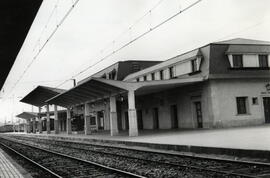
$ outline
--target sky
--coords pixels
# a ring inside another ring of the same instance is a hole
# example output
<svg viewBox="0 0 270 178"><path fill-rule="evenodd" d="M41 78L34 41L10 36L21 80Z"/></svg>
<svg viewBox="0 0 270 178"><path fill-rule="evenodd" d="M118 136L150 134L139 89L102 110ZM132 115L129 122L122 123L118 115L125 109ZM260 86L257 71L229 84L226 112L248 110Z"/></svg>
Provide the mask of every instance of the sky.
<svg viewBox="0 0 270 178"><path fill-rule="evenodd" d="M123 45L157 25L167 18L185 8L197 0L90 0L79 0L65 20L60 24L61 20L77 0L44 0L13 66L3 87L0 94L0 123L18 119L13 117L23 111L37 111L37 108L18 101L39 85L68 89L72 87L72 77L79 81L118 61L129 60L164 60L212 42L236 38L243 38L270 41L270 0L202 0L197 4L141 38L97 64L97 62ZM49 37L57 27L57 30L49 40ZM86 72L80 72L87 68ZM45 42L45 47L41 49Z"/></svg>

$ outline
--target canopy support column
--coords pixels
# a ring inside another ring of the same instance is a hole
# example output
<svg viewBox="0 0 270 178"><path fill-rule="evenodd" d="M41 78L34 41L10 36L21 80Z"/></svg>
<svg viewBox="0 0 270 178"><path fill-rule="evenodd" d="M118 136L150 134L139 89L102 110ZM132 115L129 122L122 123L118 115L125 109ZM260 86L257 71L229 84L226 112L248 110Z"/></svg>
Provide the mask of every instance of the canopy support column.
<svg viewBox="0 0 270 178"><path fill-rule="evenodd" d="M54 105L54 126L55 134L59 134L59 125L58 114L57 105Z"/></svg>
<svg viewBox="0 0 270 178"><path fill-rule="evenodd" d="M32 121L33 126L32 124L33 128L33 133L36 133L36 121L35 123L36 119L37 118L33 118Z"/></svg>
<svg viewBox="0 0 270 178"><path fill-rule="evenodd" d="M47 130L47 134L50 134L50 117L49 108L49 104L47 104L46 107L46 111L47 121L46 126Z"/></svg>
<svg viewBox="0 0 270 178"><path fill-rule="evenodd" d="M85 103L84 108L84 127L85 135L89 135L91 134L90 121L90 108L89 104Z"/></svg>
<svg viewBox="0 0 270 178"><path fill-rule="evenodd" d="M114 136L118 134L119 133L118 128L117 118L116 101L116 97L114 96L112 97L110 97L110 126L111 136Z"/></svg>
<svg viewBox="0 0 270 178"><path fill-rule="evenodd" d="M38 107L38 127L39 133L42 133L42 126L41 113L41 107Z"/></svg>
<svg viewBox="0 0 270 178"><path fill-rule="evenodd" d="M72 134L71 125L71 113L70 108L67 108L67 119L66 123L67 125L67 129L66 127L67 134Z"/></svg>
<svg viewBox="0 0 270 178"><path fill-rule="evenodd" d="M138 132L137 119L137 115L135 105L135 94L134 90L129 90L128 93L128 108L129 124L129 136L138 136Z"/></svg>

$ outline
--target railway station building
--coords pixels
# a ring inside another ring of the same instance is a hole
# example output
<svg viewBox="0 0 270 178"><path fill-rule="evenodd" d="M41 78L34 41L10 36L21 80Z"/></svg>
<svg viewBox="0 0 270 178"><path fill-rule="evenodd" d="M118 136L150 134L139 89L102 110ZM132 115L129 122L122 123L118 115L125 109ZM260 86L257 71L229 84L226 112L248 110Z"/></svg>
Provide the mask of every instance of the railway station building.
<svg viewBox="0 0 270 178"><path fill-rule="evenodd" d="M239 126L260 125L270 122L270 42L236 38L231 40L213 43L201 47L162 62L155 61L146 67L141 67L143 64L128 62L131 67L124 67L126 73L121 75L120 62L113 65L93 75L78 83L78 85L66 91L63 91L47 99L44 103L63 107L67 108L67 133L71 133L72 129L68 129L71 119L77 117L84 121L83 131L86 135L96 131L110 130L111 135L117 135L121 130L128 131L130 136L137 136L140 130L213 128L235 127Z"/></svg>

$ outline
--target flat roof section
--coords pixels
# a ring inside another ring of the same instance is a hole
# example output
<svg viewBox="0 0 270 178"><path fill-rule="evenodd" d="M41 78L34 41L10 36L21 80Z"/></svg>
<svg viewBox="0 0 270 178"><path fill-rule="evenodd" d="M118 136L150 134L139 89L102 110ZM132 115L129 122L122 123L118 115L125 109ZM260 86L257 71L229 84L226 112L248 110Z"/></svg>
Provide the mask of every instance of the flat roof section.
<svg viewBox="0 0 270 178"><path fill-rule="evenodd" d="M63 92L67 90L65 90L57 88L53 88L44 86L38 86L28 94L22 99L19 101L22 102L33 105L39 107L41 107L47 104L46 101L47 100Z"/></svg>
<svg viewBox="0 0 270 178"><path fill-rule="evenodd" d="M70 107L78 104L82 104L89 101L94 100L102 99L106 97L108 97L115 93L120 93L125 91L124 87L120 85L123 84L121 81L117 81L111 80L101 79L91 78L86 81L74 87L69 90L51 98L46 101L50 104L55 104L64 107ZM106 82L102 81L107 81L107 84Z"/></svg>
<svg viewBox="0 0 270 178"><path fill-rule="evenodd" d="M0 32L0 56L1 62L0 69L1 73L0 78L0 89L1 89L17 56L29 30L31 25L42 2L42 0L24 0L22 1L18 0L0 0L0 27L1 25Z"/></svg>
<svg viewBox="0 0 270 178"><path fill-rule="evenodd" d="M16 117L24 119L31 119L37 117L37 113L33 112L23 112L17 115L16 116Z"/></svg>

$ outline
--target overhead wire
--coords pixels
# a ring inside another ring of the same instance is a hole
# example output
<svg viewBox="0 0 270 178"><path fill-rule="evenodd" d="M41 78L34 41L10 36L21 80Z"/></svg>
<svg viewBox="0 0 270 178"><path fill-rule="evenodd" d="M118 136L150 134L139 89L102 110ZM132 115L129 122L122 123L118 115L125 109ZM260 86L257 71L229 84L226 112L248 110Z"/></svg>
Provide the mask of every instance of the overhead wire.
<svg viewBox="0 0 270 178"><path fill-rule="evenodd" d="M23 72L13 86L10 91L10 93L12 92L19 82L23 77L27 71L28 71L30 67L40 54L43 50L47 44L55 34L59 28L67 18L74 8L78 3L81 0L76 0L71 6L59 22L56 26L52 32L48 37L47 39L43 44L31 61L27 66ZM55 8L57 8L56 6Z"/></svg>
<svg viewBox="0 0 270 178"><path fill-rule="evenodd" d="M184 12L191 8L203 0L197 0L183 9L178 11L178 12L165 19L165 20L158 24L154 26L149 28L148 30L134 38L128 42L118 48L107 55L103 57L95 63L88 66L87 67L76 74L74 75L70 78L64 81L55 87L56 88L57 88L61 86L70 80L80 75L96 65L110 57L119 51L135 42L136 41L140 39L149 33L153 31L166 23L179 15ZM139 21L146 16L146 14L151 14L152 9L156 8L163 0L160 0L159 3L150 10L147 13L138 20L135 23Z"/></svg>

